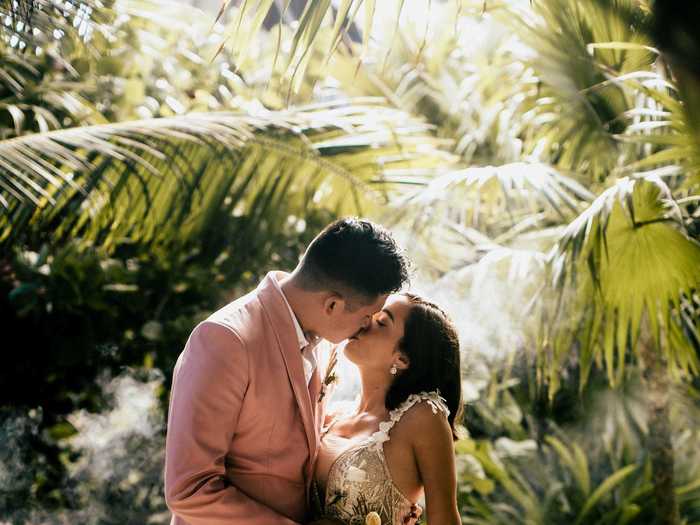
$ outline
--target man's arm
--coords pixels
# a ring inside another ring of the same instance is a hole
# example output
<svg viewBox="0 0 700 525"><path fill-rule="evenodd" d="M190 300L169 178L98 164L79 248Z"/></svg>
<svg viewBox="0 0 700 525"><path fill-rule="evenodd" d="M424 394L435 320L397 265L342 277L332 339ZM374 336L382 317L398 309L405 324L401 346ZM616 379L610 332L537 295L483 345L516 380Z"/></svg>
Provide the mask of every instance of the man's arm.
<svg viewBox="0 0 700 525"><path fill-rule="evenodd" d="M203 322L194 330L175 368L170 403L166 441L165 480L165 494L166 502L171 511L190 525L258 525L262 523L273 525L295 525L295 522L253 499L233 486L225 484L225 456L236 428L242 402L248 383L248 356L239 338L232 330L212 322Z"/></svg>

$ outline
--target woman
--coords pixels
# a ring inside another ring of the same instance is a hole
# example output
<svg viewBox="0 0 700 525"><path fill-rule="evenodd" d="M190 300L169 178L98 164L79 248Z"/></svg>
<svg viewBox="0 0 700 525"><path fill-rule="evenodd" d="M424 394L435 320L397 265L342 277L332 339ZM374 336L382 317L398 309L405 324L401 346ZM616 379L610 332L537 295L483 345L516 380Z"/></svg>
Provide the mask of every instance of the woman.
<svg viewBox="0 0 700 525"><path fill-rule="evenodd" d="M382 311L375 314L369 327L350 339L344 350L346 357L359 368L362 386L359 404L352 412L329 415L324 428L315 475L319 523L340 523L348 525L362 525L366 523L399 524L410 521L415 503L424 495L427 518L430 524L450 525L461 523L456 500L456 477L453 441L456 437L455 426L461 414L461 391L459 345L455 328L444 312L437 306L412 294L393 294L387 301Z"/></svg>

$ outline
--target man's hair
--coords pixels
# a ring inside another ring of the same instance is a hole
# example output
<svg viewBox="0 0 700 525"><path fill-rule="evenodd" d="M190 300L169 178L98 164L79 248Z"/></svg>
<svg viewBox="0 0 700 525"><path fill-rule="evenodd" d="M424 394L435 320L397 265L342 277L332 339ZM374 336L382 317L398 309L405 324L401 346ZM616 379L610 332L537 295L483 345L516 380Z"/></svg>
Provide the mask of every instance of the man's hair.
<svg viewBox="0 0 700 525"><path fill-rule="evenodd" d="M379 225L367 220L352 217L337 220L322 230L309 245L298 268L297 273L301 287L308 290L316 291L327 290L334 291L344 296L350 309L356 309L362 305L371 304L380 295L387 294L400 290L408 280L408 262L389 232Z"/></svg>

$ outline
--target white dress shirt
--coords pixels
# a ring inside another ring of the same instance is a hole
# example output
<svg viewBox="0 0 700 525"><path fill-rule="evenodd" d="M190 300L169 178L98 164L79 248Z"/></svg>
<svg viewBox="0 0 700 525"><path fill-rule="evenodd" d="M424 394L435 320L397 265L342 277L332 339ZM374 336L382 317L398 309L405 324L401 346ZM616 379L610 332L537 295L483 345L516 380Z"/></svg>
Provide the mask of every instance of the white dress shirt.
<svg viewBox="0 0 700 525"><path fill-rule="evenodd" d="M317 364L317 355L318 345L309 342L304 333L303 330L286 297L280 286L277 277L273 281L273 282L280 292L287 306L296 331L298 344L302 355L305 378L308 386ZM305 350L304 350L308 345L313 345Z"/></svg>

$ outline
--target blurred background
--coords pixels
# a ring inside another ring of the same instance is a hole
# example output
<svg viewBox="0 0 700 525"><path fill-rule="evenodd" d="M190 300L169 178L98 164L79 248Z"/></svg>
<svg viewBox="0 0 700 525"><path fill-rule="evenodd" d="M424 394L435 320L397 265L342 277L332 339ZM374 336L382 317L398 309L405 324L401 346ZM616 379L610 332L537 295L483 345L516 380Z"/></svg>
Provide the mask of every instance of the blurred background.
<svg viewBox="0 0 700 525"><path fill-rule="evenodd" d="M445 306L459 327L463 347L464 437L456 444L462 522L476 524L700 524L700 243L700 3L655 0L267 0L170 2L165 0L0 0L0 449L0 524L168 524L162 486L165 422L172 368L192 328L212 311L254 287L269 269L292 269L306 245L324 225L341 215L362 215L381 222L394 232L413 261L413 287Z"/></svg>

